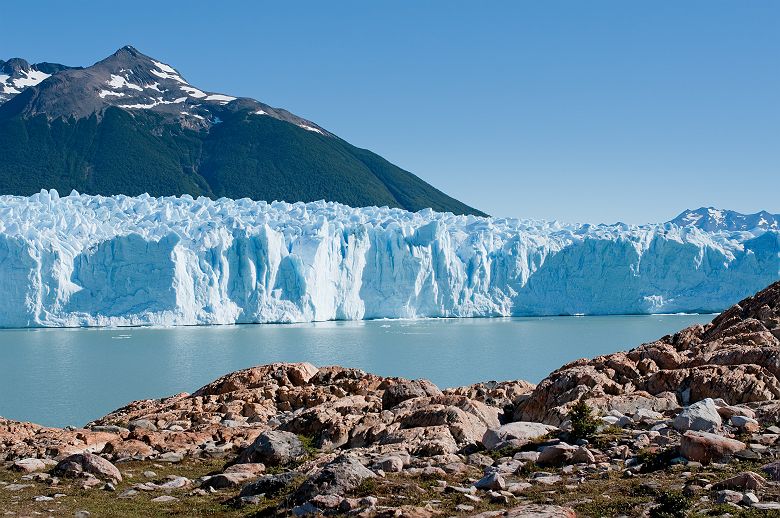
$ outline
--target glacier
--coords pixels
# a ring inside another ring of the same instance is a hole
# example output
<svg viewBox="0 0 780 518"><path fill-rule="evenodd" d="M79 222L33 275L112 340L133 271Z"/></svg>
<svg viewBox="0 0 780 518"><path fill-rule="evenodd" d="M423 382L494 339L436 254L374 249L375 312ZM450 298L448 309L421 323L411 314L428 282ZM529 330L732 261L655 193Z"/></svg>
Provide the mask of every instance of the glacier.
<svg viewBox="0 0 780 518"><path fill-rule="evenodd" d="M717 312L780 278L780 232L775 230L707 231L695 226L670 223L643 225L594 225L456 215L425 210L414 213L385 207L353 208L332 202L294 203L180 197L60 195L52 189L28 197L0 196L0 323L1 327L180 325L297 322L396 318Z"/></svg>

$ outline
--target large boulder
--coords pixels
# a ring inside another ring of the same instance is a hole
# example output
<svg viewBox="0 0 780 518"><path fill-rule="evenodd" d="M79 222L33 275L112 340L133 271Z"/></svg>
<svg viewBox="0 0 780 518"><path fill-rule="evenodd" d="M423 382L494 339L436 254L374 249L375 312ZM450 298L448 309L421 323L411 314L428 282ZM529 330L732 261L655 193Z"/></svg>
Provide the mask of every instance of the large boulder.
<svg viewBox="0 0 780 518"><path fill-rule="evenodd" d="M277 430L272 430L261 434L256 438L254 442L239 455L237 463L262 463L268 466L273 466L286 465L296 461L305 455L305 451L302 443L296 434L289 432Z"/></svg>
<svg viewBox="0 0 780 518"><path fill-rule="evenodd" d="M728 438L712 433L688 430L681 438L680 455L689 460L699 462L705 464L723 459L724 457L741 451L746 448L746 444L740 441Z"/></svg>
<svg viewBox="0 0 780 518"><path fill-rule="evenodd" d="M66 476L79 476L83 474L90 474L100 478L122 481L122 476L119 470L109 461L97 455L89 453L71 455L60 461L54 468L54 473Z"/></svg>
<svg viewBox="0 0 780 518"><path fill-rule="evenodd" d="M570 461L578 450L578 447L561 442L561 443L544 447L539 454L536 463L540 465L560 465Z"/></svg>
<svg viewBox="0 0 780 518"><path fill-rule="evenodd" d="M510 442L515 446L521 446L543 437L552 432L557 431L556 427L542 423L526 422L512 422L493 429L487 429L482 438L482 443L486 449L491 450L495 449L506 443Z"/></svg>
<svg viewBox="0 0 780 518"><path fill-rule="evenodd" d="M304 502L318 495L336 495L343 496L346 492L356 489L364 480L376 477L375 473L367 468L354 457L344 455L337 458L317 471L304 482L295 493L294 499L299 502Z"/></svg>
<svg viewBox="0 0 780 518"><path fill-rule="evenodd" d="M388 410L405 401L414 398L430 396L442 396L441 390L428 380L405 380L401 379L397 380L388 380L379 387L385 389L382 398L382 408Z"/></svg>
<svg viewBox="0 0 780 518"><path fill-rule="evenodd" d="M713 431L719 429L722 425L722 419L712 398L707 398L689 406L674 418L673 423L674 428L681 432L689 430L700 431Z"/></svg>

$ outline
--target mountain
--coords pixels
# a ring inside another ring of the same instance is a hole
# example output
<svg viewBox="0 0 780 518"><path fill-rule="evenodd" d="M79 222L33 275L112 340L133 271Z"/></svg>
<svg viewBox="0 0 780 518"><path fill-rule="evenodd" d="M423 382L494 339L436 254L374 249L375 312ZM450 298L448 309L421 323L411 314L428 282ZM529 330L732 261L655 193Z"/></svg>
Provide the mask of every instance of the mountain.
<svg viewBox="0 0 780 518"><path fill-rule="evenodd" d="M709 232L670 225L578 225L459 216L431 211L410 212L378 207L353 208L335 203L290 204L207 198L99 197L75 194L61 198L54 190L27 197L0 197L0 327L138 325L185 325L429 317L459 317L528 315L714 312L780 278L780 232Z"/></svg>
<svg viewBox="0 0 780 518"><path fill-rule="evenodd" d="M17 58L3 63L3 98L0 110L0 194L26 195L52 188L64 193L74 190L91 194L180 195L295 201L335 201L353 206L389 206L415 211L425 208L462 214L484 214L452 198L413 175L368 150L357 148L315 123L252 99L205 91L188 83L176 69L128 46L90 67L77 68L45 63L32 66Z"/></svg>
<svg viewBox="0 0 780 518"><path fill-rule="evenodd" d="M686 210L669 222L681 226L693 226L711 232L720 230L733 231L749 231L757 229L764 230L780 230L780 215L763 211L753 214L744 214L734 211L703 207L695 210Z"/></svg>
<svg viewBox="0 0 780 518"><path fill-rule="evenodd" d="M42 81L54 74L63 70L70 68L64 65L43 62L45 63L30 64L25 60L18 58L14 58L7 61L0 60L0 103L4 102L18 94L28 87L37 85Z"/></svg>

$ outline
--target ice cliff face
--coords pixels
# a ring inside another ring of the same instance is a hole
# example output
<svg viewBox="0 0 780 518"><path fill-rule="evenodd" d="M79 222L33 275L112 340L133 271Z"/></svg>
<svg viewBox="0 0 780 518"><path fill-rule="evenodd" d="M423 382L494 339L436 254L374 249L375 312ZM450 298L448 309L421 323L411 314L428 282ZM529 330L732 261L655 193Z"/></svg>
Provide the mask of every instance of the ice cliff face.
<svg viewBox="0 0 780 518"><path fill-rule="evenodd" d="M594 226L460 216L426 210L415 213L385 208L354 208L332 203L269 203L244 200L72 195L60 198L54 190L29 197L0 196L0 323L1 327L210 324L388 318L719 311L780 277L780 233L771 230L707 232L696 227L671 224L643 226Z"/></svg>

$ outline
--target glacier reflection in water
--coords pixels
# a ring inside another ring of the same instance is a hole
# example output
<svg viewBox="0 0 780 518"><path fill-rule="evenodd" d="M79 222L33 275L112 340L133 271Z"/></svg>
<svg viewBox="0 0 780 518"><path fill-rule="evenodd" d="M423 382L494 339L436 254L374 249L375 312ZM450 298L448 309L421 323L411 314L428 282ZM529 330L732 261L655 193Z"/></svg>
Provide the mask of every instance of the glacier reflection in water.
<svg viewBox="0 0 780 518"><path fill-rule="evenodd" d="M639 316L538 317L485 319L439 319L408 321L325 322L308 324L154 328L56 329L0 330L0 416L55 426L82 425L133 400L160 397L193 390L230 371L276 361L307 361L319 366L335 364L360 368L377 374L428 378L443 388L490 380L521 379L537 382L559 366L572 360L627 349L696 323L710 321L713 315L653 315Z"/></svg>

